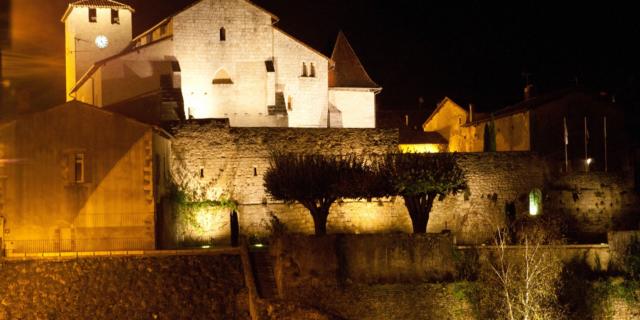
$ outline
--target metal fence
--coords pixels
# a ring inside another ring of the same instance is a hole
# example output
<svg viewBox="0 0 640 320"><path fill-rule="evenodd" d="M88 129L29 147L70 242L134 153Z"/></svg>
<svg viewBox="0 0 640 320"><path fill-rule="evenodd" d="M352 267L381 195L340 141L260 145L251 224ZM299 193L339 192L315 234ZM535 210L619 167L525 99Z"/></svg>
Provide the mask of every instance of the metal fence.
<svg viewBox="0 0 640 320"><path fill-rule="evenodd" d="M69 252L109 251L138 250L154 250L155 244L153 239L133 238L95 238L93 239L72 239L50 240L7 240L5 243L5 251L7 255L27 253L46 253Z"/></svg>

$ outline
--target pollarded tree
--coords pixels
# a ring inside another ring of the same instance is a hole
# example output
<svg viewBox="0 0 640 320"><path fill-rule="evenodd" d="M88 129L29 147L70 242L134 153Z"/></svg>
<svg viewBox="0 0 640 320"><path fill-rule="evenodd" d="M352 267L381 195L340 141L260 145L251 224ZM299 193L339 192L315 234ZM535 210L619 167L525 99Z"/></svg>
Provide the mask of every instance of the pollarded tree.
<svg viewBox="0 0 640 320"><path fill-rule="evenodd" d="M425 233L431 210L436 197L444 197L449 194L454 194L467 188L466 177L456 160L456 155L451 153L389 153L379 164L379 172L384 178L388 187L386 195L391 196L399 195L403 197L411 219L414 233Z"/></svg>
<svg viewBox="0 0 640 320"><path fill-rule="evenodd" d="M275 153L271 156L270 167L264 175L264 185L268 193L275 199L290 202L297 201L310 211L314 222L315 235L326 235L326 225L331 205L339 198L353 198L357 199L374 196L366 185L372 175L369 167L365 166L364 161L354 156L332 156L313 154Z"/></svg>

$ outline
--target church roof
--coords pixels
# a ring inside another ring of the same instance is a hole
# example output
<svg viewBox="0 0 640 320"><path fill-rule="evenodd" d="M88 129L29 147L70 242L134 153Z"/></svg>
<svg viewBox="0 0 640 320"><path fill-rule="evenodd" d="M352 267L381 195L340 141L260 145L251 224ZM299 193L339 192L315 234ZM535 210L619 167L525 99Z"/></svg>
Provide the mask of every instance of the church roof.
<svg viewBox="0 0 640 320"><path fill-rule="evenodd" d="M136 11L130 6L116 1L110 0L79 0L81 1L76 1L69 4L67 9L61 19L63 23L74 7L84 7L99 8L103 8L124 9L129 10L132 12Z"/></svg>
<svg viewBox="0 0 640 320"><path fill-rule="evenodd" d="M334 63L334 68L331 69L329 73L329 87L363 88L371 88L380 89L381 87L372 80L367 73L343 32L339 32L331 58Z"/></svg>

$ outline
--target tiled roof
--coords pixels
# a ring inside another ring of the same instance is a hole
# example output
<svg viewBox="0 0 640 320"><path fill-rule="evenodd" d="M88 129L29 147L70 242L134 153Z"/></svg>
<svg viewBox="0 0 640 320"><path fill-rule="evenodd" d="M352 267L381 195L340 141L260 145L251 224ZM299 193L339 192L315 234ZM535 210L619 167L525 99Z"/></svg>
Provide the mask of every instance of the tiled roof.
<svg viewBox="0 0 640 320"><path fill-rule="evenodd" d="M344 34L340 32L337 38L333 53L331 58L335 64L334 68L329 72L329 87L360 88L373 88L378 89L381 87L371 79L352 48Z"/></svg>
<svg viewBox="0 0 640 320"><path fill-rule="evenodd" d="M440 133L436 132L426 132L420 129L404 128L399 129L399 140L400 144L448 144L448 142Z"/></svg>
<svg viewBox="0 0 640 320"><path fill-rule="evenodd" d="M488 121L492 118L496 119L507 116L528 111L556 100L562 99L568 95L583 91L579 88L567 88L569 89L564 89L538 96L525 100L498 110L492 113L478 114L480 113L474 114L473 122L465 124L465 126L473 125Z"/></svg>
<svg viewBox="0 0 640 320"><path fill-rule="evenodd" d="M70 3L70 6L83 7L98 7L119 8L133 10L131 6L116 1L108 0L82 0Z"/></svg>

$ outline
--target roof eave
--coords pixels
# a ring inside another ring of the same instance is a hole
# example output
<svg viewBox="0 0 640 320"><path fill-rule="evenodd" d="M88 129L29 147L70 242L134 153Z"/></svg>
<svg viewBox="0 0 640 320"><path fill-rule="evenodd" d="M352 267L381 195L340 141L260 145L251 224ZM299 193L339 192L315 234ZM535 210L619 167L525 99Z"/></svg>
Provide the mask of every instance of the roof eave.
<svg viewBox="0 0 640 320"><path fill-rule="evenodd" d="M91 7L89 6L77 6L73 4L69 4L66 10L61 19L61 22L64 24L67 18L70 14L74 7ZM130 11L133 13L135 13L135 9L133 9L133 7L123 4L122 3L123 7L122 8Z"/></svg>

